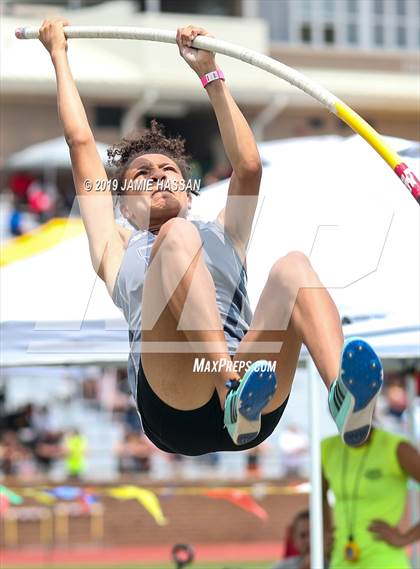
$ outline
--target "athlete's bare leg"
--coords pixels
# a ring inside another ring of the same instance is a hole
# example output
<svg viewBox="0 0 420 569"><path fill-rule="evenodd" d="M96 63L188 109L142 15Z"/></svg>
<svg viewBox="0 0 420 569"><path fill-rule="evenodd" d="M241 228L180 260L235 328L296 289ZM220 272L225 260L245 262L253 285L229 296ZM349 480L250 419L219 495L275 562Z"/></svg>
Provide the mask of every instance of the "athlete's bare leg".
<svg viewBox="0 0 420 569"><path fill-rule="evenodd" d="M146 276L143 297L142 324L142 362L149 383L158 397L173 407L182 410L195 409L205 404L212 397L215 387L223 406L227 390L225 385L227 380L232 378L239 379L239 374L226 371L218 373L193 373L194 359L204 357L210 361L230 360L222 324L216 302L214 283L204 261L201 238L195 226L190 222L180 218L175 218L164 224L160 230L152 250L152 259Z"/></svg>
<svg viewBox="0 0 420 569"><path fill-rule="evenodd" d="M279 407L285 400L290 392L298 361L302 343L307 347L327 388L337 378L343 339L341 323L337 309L328 292L322 285L317 275L306 256L298 252L292 252L277 261L270 272L267 282L259 300L250 329L241 342L234 359L239 360L252 361L263 359L276 362L277 391L263 413L267 413ZM261 342L269 344L266 351L261 352Z"/></svg>

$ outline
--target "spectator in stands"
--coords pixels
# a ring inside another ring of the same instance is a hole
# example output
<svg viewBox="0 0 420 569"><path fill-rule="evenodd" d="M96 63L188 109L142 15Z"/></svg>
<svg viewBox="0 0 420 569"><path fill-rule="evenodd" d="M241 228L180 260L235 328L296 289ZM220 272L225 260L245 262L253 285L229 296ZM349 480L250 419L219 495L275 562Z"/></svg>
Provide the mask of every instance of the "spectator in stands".
<svg viewBox="0 0 420 569"><path fill-rule="evenodd" d="M83 474L86 468L87 439L76 429L69 432L64 441L64 453L66 460L66 466L68 477L78 480Z"/></svg>
<svg viewBox="0 0 420 569"><path fill-rule="evenodd" d="M5 476L23 477L30 478L35 474L35 466L32 453L29 448L23 445L14 431L4 431L0 437L0 472Z"/></svg>
<svg viewBox="0 0 420 569"><path fill-rule="evenodd" d="M48 191L48 188L45 183L40 180L34 180L27 189L27 199L29 211L35 215L39 223L44 223L53 216L54 202L52 196L53 192L52 190Z"/></svg>
<svg viewBox="0 0 420 569"><path fill-rule="evenodd" d="M20 407L16 410L1 417L1 423L0 425L2 429L18 432L19 430L27 428L30 429L32 424L33 408L32 404L27 404Z"/></svg>
<svg viewBox="0 0 420 569"><path fill-rule="evenodd" d="M51 181L47 181L26 172L17 172L10 177L8 185L13 197L13 208L9 220L9 229L12 235L17 236L24 234L28 229L23 217L23 212L28 212L33 215L38 223L43 223L54 216L57 197L57 188Z"/></svg>
<svg viewBox="0 0 420 569"><path fill-rule="evenodd" d="M296 425L290 424L281 434L279 440L279 444L282 456L282 464L285 469L285 477L298 477L302 475L302 471L308 452L308 438L305 432L301 428Z"/></svg>
<svg viewBox="0 0 420 569"><path fill-rule="evenodd" d="M8 182L8 186L12 193L14 197L15 197L24 203L27 202L28 194L28 190L30 186L35 180L34 176L25 171L14 173L10 178Z"/></svg>
<svg viewBox="0 0 420 569"><path fill-rule="evenodd" d="M264 443L256 447L246 450L246 473L247 477L260 478L262 473L261 468L261 457L266 449Z"/></svg>
<svg viewBox="0 0 420 569"><path fill-rule="evenodd" d="M41 405L39 406L35 406L32 417L32 423L34 428L37 432L41 434L47 432L51 432L54 430L53 428L50 411L47 405Z"/></svg>
<svg viewBox="0 0 420 569"><path fill-rule="evenodd" d="M17 474L17 465L23 454L23 449L15 432L11 431L4 431L1 436L0 441L0 471L6 476L12 476Z"/></svg>
<svg viewBox="0 0 420 569"><path fill-rule="evenodd" d="M273 569L310 569L310 536L309 515L309 511L305 510L298 513L294 518L288 532L291 543L286 544L291 545L296 553L284 559L273 567Z"/></svg>
<svg viewBox="0 0 420 569"><path fill-rule="evenodd" d="M62 433L52 431L48 413L48 408L44 406L37 408L31 404L27 404L8 414L3 413L0 418L0 429L4 432L0 444L0 462L2 470L6 475L12 475L16 476L34 474L35 470L41 470L44 474L48 473L55 460L62 458L62 450L61 441Z"/></svg>
<svg viewBox="0 0 420 569"><path fill-rule="evenodd" d="M99 409L100 407L98 399L98 383L100 378L96 376L91 371L91 375L87 376L82 383L82 394L85 401L89 403L92 408Z"/></svg>
<svg viewBox="0 0 420 569"><path fill-rule="evenodd" d="M12 236L18 237L22 235L26 232L23 215L23 207L18 200L14 200L14 206L10 214L8 223L9 227L9 231Z"/></svg>
<svg viewBox="0 0 420 569"><path fill-rule="evenodd" d="M184 475L184 469L186 457L181 454L174 453L166 457L170 464L171 470L171 479L183 479Z"/></svg>
<svg viewBox="0 0 420 569"><path fill-rule="evenodd" d="M144 474L149 474L151 469L151 457L154 452L154 448L145 435L141 432L137 432L128 430L125 434L124 439L121 443L117 445L115 452L118 457L119 465L119 472L122 474L133 474L137 473Z"/></svg>
<svg viewBox="0 0 420 569"><path fill-rule="evenodd" d="M134 402L131 397L127 402L126 408L124 414L124 421L128 429L135 432L142 432L142 427L139 415L136 407Z"/></svg>
<svg viewBox="0 0 420 569"><path fill-rule="evenodd" d="M62 443L61 445L62 434L57 432L52 432L46 430L38 432L33 448L34 455L38 466L42 473L48 475L55 461L62 458Z"/></svg>
<svg viewBox="0 0 420 569"><path fill-rule="evenodd" d="M407 407L407 395L404 387L401 382L397 381L393 381L390 385L388 385L386 390L385 395L387 399L387 413L398 421L401 421L403 414Z"/></svg>

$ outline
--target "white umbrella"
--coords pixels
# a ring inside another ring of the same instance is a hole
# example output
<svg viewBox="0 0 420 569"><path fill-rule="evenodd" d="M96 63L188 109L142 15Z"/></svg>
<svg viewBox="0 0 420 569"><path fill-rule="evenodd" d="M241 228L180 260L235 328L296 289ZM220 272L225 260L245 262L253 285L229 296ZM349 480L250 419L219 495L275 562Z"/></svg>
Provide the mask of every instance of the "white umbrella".
<svg viewBox="0 0 420 569"><path fill-rule="evenodd" d="M47 141L35 144L11 155L6 163L6 168L13 170L19 170L56 169L60 168L71 169L71 164L69 150L64 137L59 137ZM105 165L107 161L107 145L103 143L97 142L97 147L100 157Z"/></svg>

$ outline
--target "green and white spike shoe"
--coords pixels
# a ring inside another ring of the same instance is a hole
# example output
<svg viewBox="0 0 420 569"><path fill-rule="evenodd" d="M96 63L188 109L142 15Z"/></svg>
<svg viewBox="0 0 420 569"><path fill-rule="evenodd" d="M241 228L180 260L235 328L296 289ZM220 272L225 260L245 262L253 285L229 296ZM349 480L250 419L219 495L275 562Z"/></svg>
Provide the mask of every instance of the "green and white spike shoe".
<svg viewBox="0 0 420 569"><path fill-rule="evenodd" d="M276 390L277 384L276 376L274 372L270 370L269 362L264 360L260 360L253 363L249 368L241 381L231 380L226 384L230 389L226 398L224 413L224 422L232 439L236 445L243 445L251 441L257 437L259 433L261 425L261 413L273 396Z"/></svg>
<svg viewBox="0 0 420 569"><path fill-rule="evenodd" d="M329 408L343 440L348 446L360 446L366 441L369 435L371 428L375 404L383 384L383 372L380 360L369 344L360 338L350 338L344 344L342 352L339 378L333 382L328 395Z"/></svg>

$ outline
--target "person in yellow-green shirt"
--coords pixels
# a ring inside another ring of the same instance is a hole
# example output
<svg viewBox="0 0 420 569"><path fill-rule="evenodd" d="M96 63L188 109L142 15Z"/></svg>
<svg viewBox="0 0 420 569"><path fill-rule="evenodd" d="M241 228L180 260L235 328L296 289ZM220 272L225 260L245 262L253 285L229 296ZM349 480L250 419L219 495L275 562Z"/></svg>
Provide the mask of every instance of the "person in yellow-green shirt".
<svg viewBox="0 0 420 569"><path fill-rule="evenodd" d="M416 449L401 436L374 428L366 442L358 447L350 447L344 444L339 436L333 436L323 440L321 444L323 478L324 522L326 532L334 531L330 569L409 569L411 566L404 547L420 539L420 523L403 533L398 527L405 509L408 489L407 484L409 477L420 482L420 456ZM333 525L327 499L327 489L331 489L335 497L333 512Z"/></svg>
<svg viewBox="0 0 420 569"><path fill-rule="evenodd" d="M65 449L66 465L68 476L72 478L80 478L86 467L86 458L87 442L85 437L79 433L78 429L75 429L69 433L65 440Z"/></svg>

